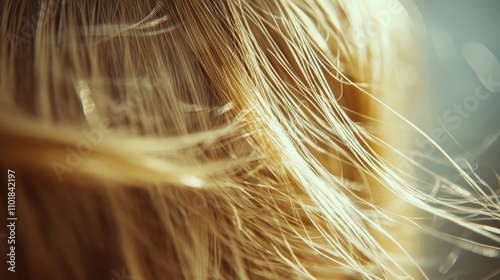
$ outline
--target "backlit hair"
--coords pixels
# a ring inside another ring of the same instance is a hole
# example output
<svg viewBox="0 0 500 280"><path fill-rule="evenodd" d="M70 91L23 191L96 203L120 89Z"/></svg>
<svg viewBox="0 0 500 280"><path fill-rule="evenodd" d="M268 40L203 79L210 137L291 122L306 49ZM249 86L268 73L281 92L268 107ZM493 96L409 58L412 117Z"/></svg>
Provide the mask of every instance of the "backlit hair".
<svg viewBox="0 0 500 280"><path fill-rule="evenodd" d="M499 231L477 223L479 218L499 220L498 197L484 191L479 180L446 157L463 177L466 188L449 182L406 156L411 132L422 132L400 114L422 94L416 87L410 88L401 74L400 66L418 66L419 54L406 10L397 1L339 0L105 0L9 0L1 2L0 105L1 167L16 171L18 279L112 279L115 272L124 270L135 279L383 279L426 278L418 263L421 232L435 234L463 248L491 256L498 256L498 249L433 231L420 221L426 217L440 217L499 242ZM395 9L389 25L380 24L380 11ZM436 196L435 188L443 189L447 197ZM414 174L419 173L432 179L423 181Z"/></svg>

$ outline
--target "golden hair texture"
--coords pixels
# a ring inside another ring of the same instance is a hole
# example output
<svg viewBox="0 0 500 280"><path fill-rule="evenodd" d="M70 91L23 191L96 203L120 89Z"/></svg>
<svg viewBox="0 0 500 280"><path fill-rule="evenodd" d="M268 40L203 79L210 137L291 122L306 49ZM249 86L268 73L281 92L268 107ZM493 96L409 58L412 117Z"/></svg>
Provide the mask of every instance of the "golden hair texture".
<svg viewBox="0 0 500 280"><path fill-rule="evenodd" d="M499 230L480 224L481 219L500 220L498 197L484 190L479 179L447 157L464 179L461 187L419 165L405 154L411 132L423 133L402 116L410 103L419 98L419 89L407 85L399 70L401 65L419 65L419 52L410 18L404 6L395 0L42 0L2 0L0 8L0 136L2 173L15 172L15 189L1 188L2 221L6 221L7 197L15 193L15 272L8 271L10 245L2 239L2 279L428 279L422 268L420 245L424 234L437 235L460 247L496 257L499 248L440 233L425 225L425 220L437 216L496 242L500 241ZM379 16L389 14L391 23L382 25ZM443 198L432 191L438 187L448 194Z"/></svg>

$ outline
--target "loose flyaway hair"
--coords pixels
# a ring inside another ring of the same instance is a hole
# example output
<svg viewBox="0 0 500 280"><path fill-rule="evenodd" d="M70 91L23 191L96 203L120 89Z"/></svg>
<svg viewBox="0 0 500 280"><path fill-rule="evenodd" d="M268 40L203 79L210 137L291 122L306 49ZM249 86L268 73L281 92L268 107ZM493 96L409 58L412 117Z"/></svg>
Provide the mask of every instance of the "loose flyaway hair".
<svg viewBox="0 0 500 280"><path fill-rule="evenodd" d="M419 53L407 12L397 1L331 0L168 0L122 1L8 0L1 2L0 103L1 167L15 170L18 219L18 279L112 279L112 271L126 270L135 279L426 279L420 262L422 234L431 234L465 249L496 258L500 252L498 247L440 233L427 222L433 218L448 220L495 243L500 242L500 230L484 225L484 220L500 220L498 192L446 154L434 141L401 115L421 94L420 88L409 86L400 69L409 65L419 68ZM412 133L422 135L438 148L463 178L463 185L455 184L407 156ZM400 9L388 25L381 25L377 17L388 7Z"/></svg>

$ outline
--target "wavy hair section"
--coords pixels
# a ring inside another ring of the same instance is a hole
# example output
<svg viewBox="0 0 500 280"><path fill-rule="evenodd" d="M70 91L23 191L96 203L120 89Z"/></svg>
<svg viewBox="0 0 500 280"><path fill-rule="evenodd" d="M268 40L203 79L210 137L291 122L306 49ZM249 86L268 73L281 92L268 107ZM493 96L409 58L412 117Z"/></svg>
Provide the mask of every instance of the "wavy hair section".
<svg viewBox="0 0 500 280"><path fill-rule="evenodd" d="M110 279L110 271L124 267L136 279L388 279L427 278L419 266L419 237L421 232L433 233L466 249L494 257L499 255L498 247L484 245L435 232L420 221L424 215L441 217L499 243L499 230L480 224L480 220L500 220L497 192L485 192L484 183L447 156L469 187L459 186L417 164L404 154L408 131L422 132L400 114L408 100L407 90L394 65L415 63L417 52L405 9L387 29L380 26L369 36L368 44L359 44L359 29L376 20L379 10L398 2L325 0L232 1L184 0L111 1L14 0L2 2L0 65L0 141L5 150L0 159L0 164L19 173L17 192L24 269L16 275L21 279ZM424 182L401 167L410 165L432 179ZM445 191L446 197L436 196L435 188Z"/></svg>

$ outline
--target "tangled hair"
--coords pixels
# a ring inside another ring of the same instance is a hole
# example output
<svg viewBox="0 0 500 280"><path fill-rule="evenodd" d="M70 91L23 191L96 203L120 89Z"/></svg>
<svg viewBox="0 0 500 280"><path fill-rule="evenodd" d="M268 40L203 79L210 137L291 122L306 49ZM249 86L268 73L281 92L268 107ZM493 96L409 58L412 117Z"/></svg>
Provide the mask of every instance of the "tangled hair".
<svg viewBox="0 0 500 280"><path fill-rule="evenodd" d="M447 220L499 243L500 232L479 222L500 219L500 206L495 192L441 151L464 179L464 187L452 183L405 156L410 131L422 132L399 114L416 97L401 77L398 65L417 65L418 53L408 16L402 7L389 26L375 25L369 34L358 32L376 20L377 12L398 2L359 0L147 0L139 1L109 0L7 0L1 2L0 51L0 128L2 151L0 166L16 171L17 231L17 272L18 279L110 279L123 268L134 279L398 279L426 277L419 264L420 232L430 233L483 255L498 256L499 249L435 231L424 222L434 216Z"/></svg>

